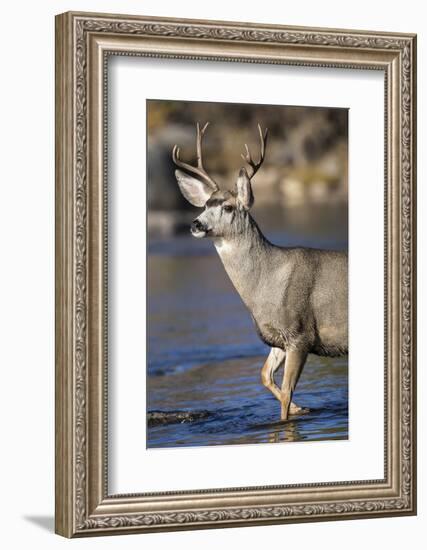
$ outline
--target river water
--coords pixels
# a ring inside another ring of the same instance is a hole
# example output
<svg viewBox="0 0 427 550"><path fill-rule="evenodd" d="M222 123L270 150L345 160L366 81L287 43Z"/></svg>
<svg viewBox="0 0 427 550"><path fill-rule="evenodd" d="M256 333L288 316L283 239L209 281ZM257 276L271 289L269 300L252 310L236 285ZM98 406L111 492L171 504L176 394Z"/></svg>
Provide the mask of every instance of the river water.
<svg viewBox="0 0 427 550"><path fill-rule="evenodd" d="M249 314L228 278L211 242L184 235L163 239L149 239L148 258L148 292L147 407L147 448L190 446L332 440L348 438L348 358L321 358L310 354L293 398L298 405L308 408L310 412L290 418L287 422L280 422L280 404L261 382L260 371L270 349L259 340ZM346 219L341 210L332 210L320 219L312 218L308 231L303 232L288 224L286 231L273 228L267 236L274 243L292 246L296 244L324 248L345 249L347 245ZM155 423L154 416L164 420Z"/></svg>

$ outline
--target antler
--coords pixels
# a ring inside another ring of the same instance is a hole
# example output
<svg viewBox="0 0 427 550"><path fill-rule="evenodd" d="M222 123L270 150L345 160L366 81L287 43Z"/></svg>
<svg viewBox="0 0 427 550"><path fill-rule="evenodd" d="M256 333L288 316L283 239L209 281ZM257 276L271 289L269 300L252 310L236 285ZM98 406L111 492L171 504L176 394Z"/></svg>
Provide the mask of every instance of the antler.
<svg viewBox="0 0 427 550"><path fill-rule="evenodd" d="M201 178L207 183L211 186L214 186L216 190L218 187L215 181L208 175L203 166L202 153L202 139L205 132L210 122L207 122L201 129L199 123L197 123L196 128L196 140L197 162L197 166L193 166L183 161L179 158L180 154L180 149L176 144L173 148L172 155L173 162L178 166L188 171L197 175Z"/></svg>
<svg viewBox="0 0 427 550"><path fill-rule="evenodd" d="M265 156L265 151L267 143L268 131L267 127L263 135L263 133L260 124L258 124L258 129L260 138L261 148L260 155L260 159L257 163L253 161L250 151L246 143L245 146L246 154L241 153L241 157L249 164L252 169L252 173L248 174L249 180L254 176L261 166L264 160Z"/></svg>

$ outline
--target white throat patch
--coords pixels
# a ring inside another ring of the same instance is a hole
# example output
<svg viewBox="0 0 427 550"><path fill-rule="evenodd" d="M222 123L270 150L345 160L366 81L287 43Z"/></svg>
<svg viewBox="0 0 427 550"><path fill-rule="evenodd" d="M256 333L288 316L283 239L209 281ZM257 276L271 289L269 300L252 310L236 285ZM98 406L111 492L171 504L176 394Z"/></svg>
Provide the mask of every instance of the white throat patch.
<svg viewBox="0 0 427 550"><path fill-rule="evenodd" d="M220 255L225 254L232 252L234 248L234 244L222 238L215 240L214 244L217 250L217 251Z"/></svg>

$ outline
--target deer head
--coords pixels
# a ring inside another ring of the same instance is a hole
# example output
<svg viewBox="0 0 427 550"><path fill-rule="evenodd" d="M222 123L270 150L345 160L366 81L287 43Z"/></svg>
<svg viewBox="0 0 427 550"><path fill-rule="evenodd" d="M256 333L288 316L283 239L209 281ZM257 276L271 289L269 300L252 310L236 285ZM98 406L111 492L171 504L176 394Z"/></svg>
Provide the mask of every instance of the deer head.
<svg viewBox="0 0 427 550"><path fill-rule="evenodd" d="M260 139L260 157L258 162L254 162L247 144L245 144L245 153L241 155L243 159L248 165L248 169L242 166L235 184L235 189L231 191L221 191L216 183L207 173L203 166L202 153L202 140L209 123L205 124L202 129L197 122L196 131L196 145L197 167L180 160L180 148L175 144L172 153L173 162L180 168L175 171L175 175L182 194L193 206L204 207L204 212L193 221L191 228L192 235L198 238L209 236L226 238L243 233L250 217L249 211L254 201L251 183L253 177L264 162L268 132L267 128L263 133L258 123L258 128Z"/></svg>

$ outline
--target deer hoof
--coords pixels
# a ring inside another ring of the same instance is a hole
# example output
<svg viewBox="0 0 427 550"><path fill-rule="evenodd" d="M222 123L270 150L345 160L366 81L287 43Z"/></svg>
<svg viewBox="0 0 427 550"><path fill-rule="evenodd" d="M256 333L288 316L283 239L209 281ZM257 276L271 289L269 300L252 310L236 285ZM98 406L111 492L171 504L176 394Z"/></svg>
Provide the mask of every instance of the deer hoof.
<svg viewBox="0 0 427 550"><path fill-rule="evenodd" d="M310 409L299 406L296 404L292 402L291 402L289 410L289 414L293 415L300 414L306 414L310 412Z"/></svg>

